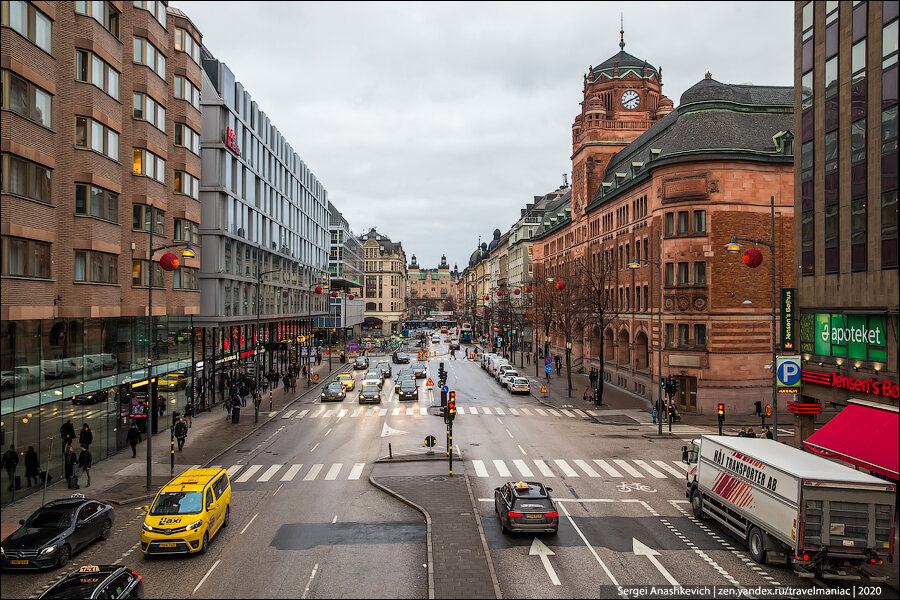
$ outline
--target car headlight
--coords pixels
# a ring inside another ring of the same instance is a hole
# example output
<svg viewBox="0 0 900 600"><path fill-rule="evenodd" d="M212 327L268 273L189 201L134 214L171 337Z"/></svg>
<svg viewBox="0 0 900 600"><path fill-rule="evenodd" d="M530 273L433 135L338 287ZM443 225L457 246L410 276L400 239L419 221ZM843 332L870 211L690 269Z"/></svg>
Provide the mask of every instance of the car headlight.
<svg viewBox="0 0 900 600"><path fill-rule="evenodd" d="M143 530L150 532L154 532L155 530L153 527L145 523L143 523L142 526Z"/></svg>
<svg viewBox="0 0 900 600"><path fill-rule="evenodd" d="M55 545L51 545L41 550L40 553L42 555L46 555L50 554L56 550L57 546Z"/></svg>
<svg viewBox="0 0 900 600"><path fill-rule="evenodd" d="M0 555L5 556L5 547L4 549L1 545L0 547Z"/></svg>
<svg viewBox="0 0 900 600"><path fill-rule="evenodd" d="M190 531L198 528L202 526L203 522L202 520L199 520L189 525L185 528L188 531Z"/></svg>

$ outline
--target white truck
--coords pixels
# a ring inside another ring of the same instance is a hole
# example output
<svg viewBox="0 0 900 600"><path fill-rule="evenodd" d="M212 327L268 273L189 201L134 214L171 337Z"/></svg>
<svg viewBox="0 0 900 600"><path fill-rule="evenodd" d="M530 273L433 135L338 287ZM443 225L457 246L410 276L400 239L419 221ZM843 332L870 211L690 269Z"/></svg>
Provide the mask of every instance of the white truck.
<svg viewBox="0 0 900 600"><path fill-rule="evenodd" d="M868 575L863 568L867 564L882 564L884 560L892 561L896 485L829 460L768 439L705 435L682 448L682 460L689 465L686 477L686 494L696 518L711 518L746 543L755 562L791 564L800 577L857 580Z"/></svg>

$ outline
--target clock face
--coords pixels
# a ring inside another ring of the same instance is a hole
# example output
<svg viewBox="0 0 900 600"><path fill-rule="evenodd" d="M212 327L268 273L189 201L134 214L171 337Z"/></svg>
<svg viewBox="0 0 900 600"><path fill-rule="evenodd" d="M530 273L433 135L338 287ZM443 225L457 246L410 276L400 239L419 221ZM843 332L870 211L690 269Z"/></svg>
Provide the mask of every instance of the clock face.
<svg viewBox="0 0 900 600"><path fill-rule="evenodd" d="M640 98L637 92L633 90L629 90L624 92L621 98L622 105L627 109L635 109L639 106L640 102Z"/></svg>

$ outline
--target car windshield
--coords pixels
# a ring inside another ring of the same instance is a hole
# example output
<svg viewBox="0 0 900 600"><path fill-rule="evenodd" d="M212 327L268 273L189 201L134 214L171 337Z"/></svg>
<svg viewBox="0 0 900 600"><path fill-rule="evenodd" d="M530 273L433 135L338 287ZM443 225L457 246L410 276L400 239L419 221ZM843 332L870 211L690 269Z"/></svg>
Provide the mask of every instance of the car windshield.
<svg viewBox="0 0 900 600"><path fill-rule="evenodd" d="M191 492L184 491L180 492L163 492L159 494L150 510L150 515L166 515L189 514L196 514L202 512L202 493L194 491Z"/></svg>
<svg viewBox="0 0 900 600"><path fill-rule="evenodd" d="M403 380L400 384L401 389L404 390L409 390L416 389L417 385L414 380Z"/></svg>
<svg viewBox="0 0 900 600"><path fill-rule="evenodd" d="M342 390L343 389L343 385L339 382L334 382L330 384L329 384L326 389L329 392L337 392Z"/></svg>
<svg viewBox="0 0 900 600"><path fill-rule="evenodd" d="M362 393L365 394L375 394L379 393L379 388L375 385L365 385L362 389Z"/></svg>
<svg viewBox="0 0 900 600"><path fill-rule="evenodd" d="M412 375L415 373L412 369L403 369L398 373L398 377L403 378L401 377Z"/></svg>
<svg viewBox="0 0 900 600"><path fill-rule="evenodd" d="M70 526L73 518L76 507L62 508L40 509L30 516L24 526L27 528L66 528Z"/></svg>
<svg viewBox="0 0 900 600"><path fill-rule="evenodd" d="M406 358L409 356L405 353L398 353L395 355L399 358Z"/></svg>
<svg viewBox="0 0 900 600"><path fill-rule="evenodd" d="M528 380L524 378L516 378L514 382L515 385L528 385Z"/></svg>
<svg viewBox="0 0 900 600"><path fill-rule="evenodd" d="M380 372L372 371L370 371L366 373L364 378L367 379L375 379L380 378Z"/></svg>
<svg viewBox="0 0 900 600"><path fill-rule="evenodd" d="M518 372L512 370L508 370L503 374L507 377L513 377L518 376Z"/></svg>

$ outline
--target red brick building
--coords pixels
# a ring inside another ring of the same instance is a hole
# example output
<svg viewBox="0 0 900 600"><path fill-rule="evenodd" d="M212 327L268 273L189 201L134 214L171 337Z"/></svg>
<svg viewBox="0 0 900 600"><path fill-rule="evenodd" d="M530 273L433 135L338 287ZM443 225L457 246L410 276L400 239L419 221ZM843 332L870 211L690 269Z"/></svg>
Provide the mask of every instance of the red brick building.
<svg viewBox="0 0 900 600"><path fill-rule="evenodd" d="M730 413L751 413L755 402L771 400L771 301L770 251L762 245L763 265L753 270L723 248L733 235L767 241L771 239L770 197L775 197L776 286L793 287L793 88L722 84L707 76L683 94L678 109L661 93L660 71L622 51L586 76L582 109L573 126L573 186L571 206L559 206L556 215L547 215L534 240L535 280L550 274L563 279L580 262L596 275L608 264L610 269L603 282L614 318L601 330L596 320L570 341L575 368L603 367L605 382L649 399L658 397L660 339L662 343L662 374L679 378L678 403L682 411L710 414L717 402L726 402ZM566 341L558 330L550 330L551 352L563 354ZM535 330L536 342L542 342L546 332ZM662 301L662 330L657 324ZM660 274L663 279L662 299L659 292ZM627 268L635 260L641 268Z"/></svg>

